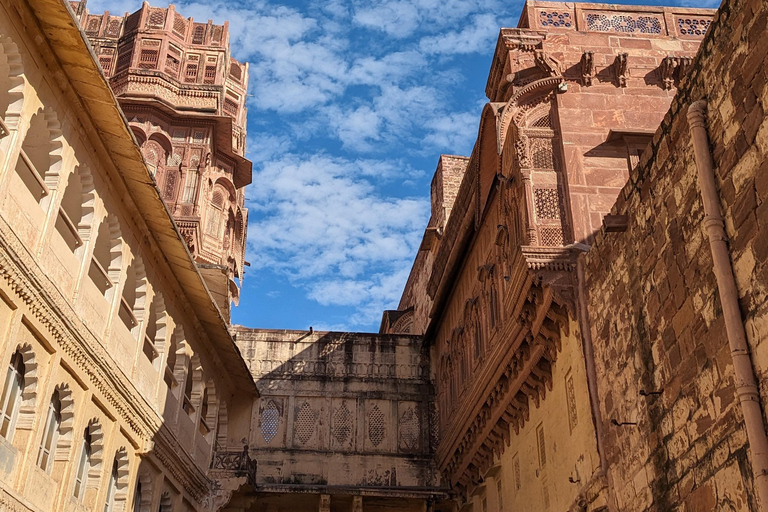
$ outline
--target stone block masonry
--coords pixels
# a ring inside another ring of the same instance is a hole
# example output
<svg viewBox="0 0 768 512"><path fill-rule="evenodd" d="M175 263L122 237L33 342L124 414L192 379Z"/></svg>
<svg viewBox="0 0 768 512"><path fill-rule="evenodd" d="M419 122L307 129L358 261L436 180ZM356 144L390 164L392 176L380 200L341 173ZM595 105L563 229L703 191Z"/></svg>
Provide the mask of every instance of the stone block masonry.
<svg viewBox="0 0 768 512"><path fill-rule="evenodd" d="M629 218L626 233L598 233L586 259L590 325L595 347L601 411L605 425L609 475L615 489L618 508L623 511L664 510L758 510L751 469L751 458L735 389L732 361L712 267L712 258L702 226L704 214L696 179L696 169L686 116L687 106L701 98L709 104L707 124L715 163L717 181L742 312L765 407L767 311L768 184L765 179L768 158L768 123L764 117L768 102L768 39L765 35L768 5L758 0L739 0L723 4L684 84L611 211ZM610 420L633 422L637 426L615 426Z"/></svg>

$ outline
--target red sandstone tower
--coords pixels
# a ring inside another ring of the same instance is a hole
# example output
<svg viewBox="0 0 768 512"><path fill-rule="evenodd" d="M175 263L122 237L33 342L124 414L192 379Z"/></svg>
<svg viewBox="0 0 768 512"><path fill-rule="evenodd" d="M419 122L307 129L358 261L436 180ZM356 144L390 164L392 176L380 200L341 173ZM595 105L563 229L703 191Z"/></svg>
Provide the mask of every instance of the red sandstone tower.
<svg viewBox="0 0 768 512"><path fill-rule="evenodd" d="M69 2L91 43L103 70L129 121L147 163L154 175L158 188L222 311L228 317L231 302L238 302L243 271L248 209L244 208L244 187L252 181L252 163L244 157L246 134L246 114L245 102L248 80L248 66L230 57L228 22L217 26L210 20L200 23L177 13L173 4L166 8L153 8L146 2L135 13L115 16L109 13L89 14L85 0Z"/></svg>

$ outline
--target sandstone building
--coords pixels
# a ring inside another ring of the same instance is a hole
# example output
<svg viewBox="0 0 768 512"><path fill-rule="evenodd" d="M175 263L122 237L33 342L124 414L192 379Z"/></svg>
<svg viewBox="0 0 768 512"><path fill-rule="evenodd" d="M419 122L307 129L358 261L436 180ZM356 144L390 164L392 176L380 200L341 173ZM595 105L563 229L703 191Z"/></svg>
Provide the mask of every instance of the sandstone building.
<svg viewBox="0 0 768 512"><path fill-rule="evenodd" d="M501 29L490 71L476 144L470 157L442 155L431 185L432 213L398 309L384 313L379 334L263 330L229 325L229 305L237 301L243 270L247 218L243 189L250 182L251 164L244 157L248 68L229 56L228 26L196 22L169 8L142 7L132 14L89 13L83 0L0 0L0 354L8 365L0 393L0 511L345 511L756 511L768 508L768 441L764 424L766 303L768 104L768 5L759 0L727 0L719 11L528 1L516 29Z"/></svg>

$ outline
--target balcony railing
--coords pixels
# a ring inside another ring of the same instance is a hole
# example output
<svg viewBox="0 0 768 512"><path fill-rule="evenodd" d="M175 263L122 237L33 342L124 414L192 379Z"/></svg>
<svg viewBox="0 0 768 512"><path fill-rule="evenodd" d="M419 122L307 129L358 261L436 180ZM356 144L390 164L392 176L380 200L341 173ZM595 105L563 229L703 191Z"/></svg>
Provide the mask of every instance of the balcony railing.
<svg viewBox="0 0 768 512"><path fill-rule="evenodd" d="M255 487L256 483L256 479L257 461L249 456L248 446L247 445L240 451L225 451L217 450L214 455L212 462L211 469L218 470L222 470L234 473L234 476L241 477L246 477L248 485Z"/></svg>

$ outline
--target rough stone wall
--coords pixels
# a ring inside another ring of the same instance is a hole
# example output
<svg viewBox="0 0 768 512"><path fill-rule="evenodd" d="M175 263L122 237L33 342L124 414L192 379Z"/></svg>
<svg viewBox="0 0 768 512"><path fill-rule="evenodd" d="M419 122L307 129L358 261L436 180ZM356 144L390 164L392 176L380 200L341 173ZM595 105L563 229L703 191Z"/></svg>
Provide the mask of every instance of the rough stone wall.
<svg viewBox="0 0 768 512"><path fill-rule="evenodd" d="M399 312L413 307L413 313L408 313L412 318L410 333L415 334L423 334L428 326L432 302L427 293L427 287L433 264L443 233L460 185L467 168L468 157L449 155L441 155L440 159L431 184L431 215L423 241L415 260L398 307Z"/></svg>
<svg viewBox="0 0 768 512"><path fill-rule="evenodd" d="M589 313L595 353L610 475L620 510L757 510L743 420L735 393L732 361L725 331L709 246L702 227L703 209L696 181L696 170L686 116L689 103L706 97L708 104L708 129L743 314L765 405L766 329L766 246L768 215L766 161L768 150L768 125L763 114L768 106L768 40L765 36L768 4L759 0L737 0L723 3L688 77L611 212L628 216L626 233L598 233L586 260ZM638 423L622 426L611 425L611 421ZM640 396L641 389L659 395Z"/></svg>
<svg viewBox="0 0 768 512"><path fill-rule="evenodd" d="M256 448L256 457L259 462L257 479L261 489L290 490L291 486L312 486L317 493L326 488L349 489L364 487L374 496L379 488L398 493L391 488L418 489L426 492L439 486L439 479L432 458L436 440L433 391L428 376L429 364L419 336L261 330L237 327L237 341L262 394L252 420L250 445Z"/></svg>

